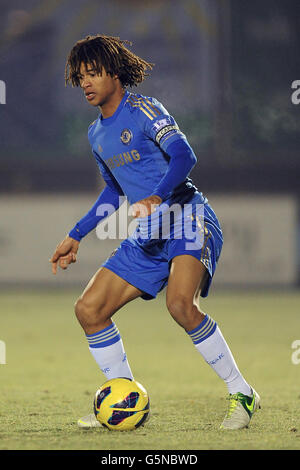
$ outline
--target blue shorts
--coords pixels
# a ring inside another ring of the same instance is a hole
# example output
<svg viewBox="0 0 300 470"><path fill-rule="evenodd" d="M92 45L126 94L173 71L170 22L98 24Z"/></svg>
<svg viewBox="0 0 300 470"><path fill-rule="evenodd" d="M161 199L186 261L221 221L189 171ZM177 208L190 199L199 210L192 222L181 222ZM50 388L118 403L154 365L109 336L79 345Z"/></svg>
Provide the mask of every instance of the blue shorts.
<svg viewBox="0 0 300 470"><path fill-rule="evenodd" d="M190 216L191 224L194 233L201 232L201 243L195 246L186 244L191 242L191 237L182 236L181 238L172 237L147 240L140 240L138 236L138 228L134 234L123 241L120 245L108 258L102 265L116 274L143 292L141 296L144 300L150 300L156 297L159 292L167 285L170 271L171 262L173 258L179 255L189 255L193 256L202 262L207 269L208 274L206 283L203 288L201 294L202 298L207 296L221 251L223 243L222 231L217 218L213 210L208 203L202 204L203 200L197 192L188 203L192 209L192 213L196 215L196 204L202 205L202 225L199 218Z"/></svg>

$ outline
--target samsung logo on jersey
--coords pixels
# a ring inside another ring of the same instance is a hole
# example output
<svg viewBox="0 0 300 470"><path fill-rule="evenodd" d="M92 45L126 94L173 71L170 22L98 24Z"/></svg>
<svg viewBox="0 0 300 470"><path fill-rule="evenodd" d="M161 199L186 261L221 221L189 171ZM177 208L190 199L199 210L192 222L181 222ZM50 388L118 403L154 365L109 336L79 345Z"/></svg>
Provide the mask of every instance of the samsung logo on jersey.
<svg viewBox="0 0 300 470"><path fill-rule="evenodd" d="M109 169L112 169L123 166L127 164L134 163L135 161L139 161L141 157L138 151L134 149L133 150L116 155L105 160L105 162Z"/></svg>

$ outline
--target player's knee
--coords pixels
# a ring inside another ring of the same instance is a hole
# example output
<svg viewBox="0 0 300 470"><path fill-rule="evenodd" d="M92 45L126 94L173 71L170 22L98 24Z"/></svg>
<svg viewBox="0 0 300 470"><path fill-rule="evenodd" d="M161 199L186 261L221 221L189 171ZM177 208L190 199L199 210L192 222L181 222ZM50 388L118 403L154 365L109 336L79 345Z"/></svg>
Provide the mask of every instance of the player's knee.
<svg viewBox="0 0 300 470"><path fill-rule="evenodd" d="M84 322L88 321L89 317L93 317L93 312L89 305L85 302L83 298L79 298L75 303L74 308L75 314L78 320L81 324Z"/></svg>
<svg viewBox="0 0 300 470"><path fill-rule="evenodd" d="M106 321L108 317L105 313L105 308L104 304L97 307L84 298L80 297L76 302L74 308L76 317L81 325L84 329L99 325L99 326Z"/></svg>
<svg viewBox="0 0 300 470"><path fill-rule="evenodd" d="M177 323L185 329L185 330L190 331L200 324L203 318L203 314L198 308L193 301L193 300L183 295L177 295L167 300L167 307L171 315Z"/></svg>
<svg viewBox="0 0 300 470"><path fill-rule="evenodd" d="M184 319L188 317L192 314L193 305L192 300L183 295L177 295L167 300L167 306L168 310L171 315L178 323L182 324Z"/></svg>

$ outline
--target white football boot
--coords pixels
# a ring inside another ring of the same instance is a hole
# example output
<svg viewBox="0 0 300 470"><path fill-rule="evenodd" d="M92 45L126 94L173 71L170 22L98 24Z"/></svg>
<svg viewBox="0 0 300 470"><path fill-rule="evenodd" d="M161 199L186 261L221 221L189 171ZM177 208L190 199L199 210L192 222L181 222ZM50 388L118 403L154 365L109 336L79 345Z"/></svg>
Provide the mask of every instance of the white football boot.
<svg viewBox="0 0 300 470"><path fill-rule="evenodd" d="M258 408L261 408L260 403L260 397L256 391L252 388L253 395L251 397L245 395L241 393L230 394L228 398L229 402L229 405L227 413L219 429L229 429L233 430L240 429L244 428L248 426L253 415Z"/></svg>
<svg viewBox="0 0 300 470"><path fill-rule="evenodd" d="M90 414L81 418L77 421L78 427L87 429L92 428L101 427L101 425L93 413L91 414Z"/></svg>

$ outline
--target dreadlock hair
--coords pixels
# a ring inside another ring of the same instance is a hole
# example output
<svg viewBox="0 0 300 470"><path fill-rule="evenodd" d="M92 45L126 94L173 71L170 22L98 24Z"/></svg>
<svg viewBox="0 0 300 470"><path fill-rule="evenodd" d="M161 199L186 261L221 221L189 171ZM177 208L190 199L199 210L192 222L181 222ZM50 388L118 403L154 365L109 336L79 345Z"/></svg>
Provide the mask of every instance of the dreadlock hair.
<svg viewBox="0 0 300 470"><path fill-rule="evenodd" d="M71 51L68 57L65 68L65 84L71 83L73 87L80 86L80 68L81 64L90 65L97 74L102 75L103 67L106 72L112 76L117 75L123 87L130 86L136 86L146 78L147 74L147 69L151 70L154 64L147 62L129 50L125 45L132 45L131 41L122 40L118 37L100 35L89 36L76 42Z"/></svg>

